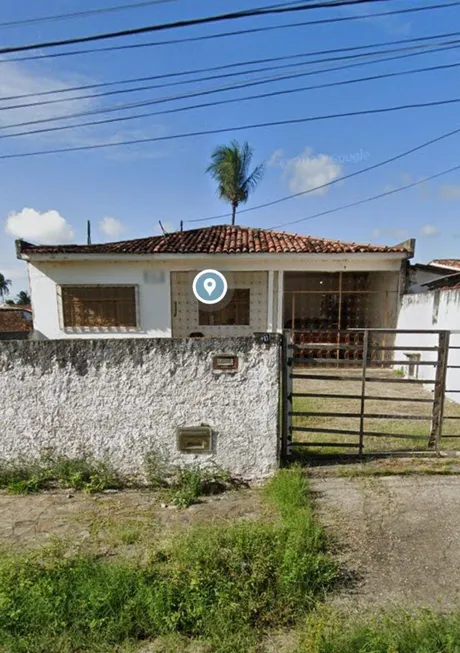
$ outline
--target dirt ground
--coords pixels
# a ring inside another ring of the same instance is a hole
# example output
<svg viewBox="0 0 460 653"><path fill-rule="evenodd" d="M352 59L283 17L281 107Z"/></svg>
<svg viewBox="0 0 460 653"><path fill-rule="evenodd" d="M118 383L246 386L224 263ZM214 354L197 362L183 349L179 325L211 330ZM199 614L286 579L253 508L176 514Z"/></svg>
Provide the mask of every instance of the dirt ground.
<svg viewBox="0 0 460 653"><path fill-rule="evenodd" d="M396 604L405 608L427 606L446 611L460 605L460 475L433 475L429 473L434 462L416 463L424 472L420 475L394 476L361 476L346 478L341 474L356 474L369 471L364 465L317 468L310 472L316 510L331 539L331 546L343 569L344 585L332 597L333 604L348 610L361 609L371 610ZM105 556L121 556L143 561L157 542L165 542L193 524L216 524L239 520L256 519L267 510L262 503L260 489L243 489L204 499L202 503L180 510L166 503L160 492L124 491L91 496L63 491L49 492L26 496L14 496L0 492L0 551L36 550L51 544L57 538L72 549L90 550ZM439 461L438 473L443 474L445 462ZM460 469L460 459L451 464ZM382 462L384 472L392 471Z"/></svg>
<svg viewBox="0 0 460 653"><path fill-rule="evenodd" d="M365 609L370 611L395 604L406 608L428 606L438 610L449 610L460 607L460 476L397 476L345 478L330 476L315 476L312 481L317 510L331 537L337 554L344 568L348 586L339 591L332 600L334 604L348 610Z"/></svg>
<svg viewBox="0 0 460 653"><path fill-rule="evenodd" d="M229 520L254 519L261 515L262 507L259 489L242 489L206 498L199 503L181 511L169 503L161 493L135 490L88 495L78 492L59 491L19 496L10 495L4 492L0 492L0 551L35 549L51 544L57 538L72 549L88 548L102 554L113 555L122 555L130 557L143 556L153 544L169 538L193 524L223 523Z"/></svg>
<svg viewBox="0 0 460 653"><path fill-rule="evenodd" d="M394 433L408 435L408 439L394 437L368 436L364 437L364 451L368 452L393 450L426 451L431 427L432 392L421 385L406 383L394 383L390 381L398 378L393 370L370 369L367 374L381 380L366 383L366 396L388 397L388 400L377 400L369 399L365 401L365 414L383 415L383 418L364 418L364 432ZM318 379L295 379L293 391L297 393L306 392L332 394L360 395L362 381L360 369L340 369L334 368L298 368L295 373L306 374L348 376L347 380L334 381ZM314 398L294 397L294 411L306 412L360 413L361 399L324 398ZM293 425L312 428L341 429L359 432L360 422L359 417L335 417L293 416ZM319 432L294 432L293 437L294 441L348 443L357 445L360 436L324 433ZM443 435L460 435L460 405L448 400L445 405L445 416L458 418L444 420ZM442 450L460 450L460 438L443 437L442 442ZM305 450L315 452L344 452L351 453L357 450L350 448L329 448L321 446L304 448ZM398 419L397 415L411 415L413 419L406 420ZM409 399L424 400L428 403L406 401Z"/></svg>

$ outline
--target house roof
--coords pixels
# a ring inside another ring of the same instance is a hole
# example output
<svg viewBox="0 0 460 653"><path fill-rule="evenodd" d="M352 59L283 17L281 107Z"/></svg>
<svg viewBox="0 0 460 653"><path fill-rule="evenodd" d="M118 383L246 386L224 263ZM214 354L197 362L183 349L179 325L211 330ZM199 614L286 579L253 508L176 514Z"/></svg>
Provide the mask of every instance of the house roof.
<svg viewBox="0 0 460 653"><path fill-rule="evenodd" d="M0 332L6 333L19 332L25 332L32 331L33 327L30 307L11 306L7 305L0 305Z"/></svg>
<svg viewBox="0 0 460 653"><path fill-rule="evenodd" d="M225 225L214 226L137 239L109 243L85 245L35 245L21 240L17 241L17 253L19 257L37 254L244 254L289 254L302 253L325 254L360 253L408 253L411 245L403 244L392 247L340 241L257 228Z"/></svg>
<svg viewBox="0 0 460 653"><path fill-rule="evenodd" d="M435 274L439 274L443 276L450 274L454 274L457 272L453 269L449 269L444 266L433 263L426 264L420 263L416 263L409 266L413 270L421 270Z"/></svg>
<svg viewBox="0 0 460 653"><path fill-rule="evenodd" d="M460 259L434 259L430 264L443 267L444 268L450 268L456 270L460 270Z"/></svg>
<svg viewBox="0 0 460 653"><path fill-rule="evenodd" d="M447 275L437 279L422 284L423 286L428 288L431 290L447 290L460 289L460 269L459 272Z"/></svg>

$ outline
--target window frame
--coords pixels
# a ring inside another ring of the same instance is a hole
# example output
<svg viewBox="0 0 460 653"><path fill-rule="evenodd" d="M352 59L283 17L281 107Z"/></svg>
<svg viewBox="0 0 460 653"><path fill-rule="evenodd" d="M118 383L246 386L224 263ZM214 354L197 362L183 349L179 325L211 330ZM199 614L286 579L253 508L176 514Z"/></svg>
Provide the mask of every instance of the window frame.
<svg viewBox="0 0 460 653"><path fill-rule="evenodd" d="M66 333L73 333L77 334L88 333L137 333L142 331L140 322L139 299L139 285L131 283L64 283L56 285L58 309L58 316L60 329ZM91 288L134 288L134 294L136 326L66 326L64 320L64 302L63 289L68 287Z"/></svg>
<svg viewBox="0 0 460 653"><path fill-rule="evenodd" d="M215 310L203 310L200 303L198 301L198 327L211 328L232 328L251 327L251 287L239 287L230 289L232 296L230 300L226 304L224 299L224 304L222 307ZM200 315L210 315L218 311L224 310L234 299L235 294L239 291L243 291L248 293L248 323L236 323L232 324L220 323L216 323L212 324L208 323L202 323L200 320ZM209 306L209 309L211 309L219 305Z"/></svg>

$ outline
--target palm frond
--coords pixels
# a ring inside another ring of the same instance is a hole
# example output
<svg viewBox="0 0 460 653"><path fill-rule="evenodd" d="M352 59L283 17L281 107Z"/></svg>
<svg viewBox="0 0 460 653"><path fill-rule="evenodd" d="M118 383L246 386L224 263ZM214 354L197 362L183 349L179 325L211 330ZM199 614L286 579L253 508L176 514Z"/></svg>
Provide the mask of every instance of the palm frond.
<svg viewBox="0 0 460 653"><path fill-rule="evenodd" d="M217 182L217 190L220 198L226 200L235 208L241 203L245 203L248 199L250 193L254 191L264 172L264 165L259 165L250 173L250 168L253 155L253 150L246 141L241 145L234 139L228 146L218 146L211 155L211 162L206 170Z"/></svg>

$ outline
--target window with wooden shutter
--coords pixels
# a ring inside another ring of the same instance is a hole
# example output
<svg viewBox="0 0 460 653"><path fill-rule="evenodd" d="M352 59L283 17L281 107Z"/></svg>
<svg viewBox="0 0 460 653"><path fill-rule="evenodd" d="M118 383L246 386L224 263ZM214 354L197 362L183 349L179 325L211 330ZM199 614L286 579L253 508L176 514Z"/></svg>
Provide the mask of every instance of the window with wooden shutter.
<svg viewBox="0 0 460 653"><path fill-rule="evenodd" d="M206 326L244 325L250 325L250 289L234 289L232 297L230 301L219 307L219 303L215 305L212 310L207 310L200 307L199 312L199 325Z"/></svg>
<svg viewBox="0 0 460 653"><path fill-rule="evenodd" d="M137 327L136 302L136 286L93 285L95 286L61 286L63 322L64 328L83 327L103 328L124 327Z"/></svg>

